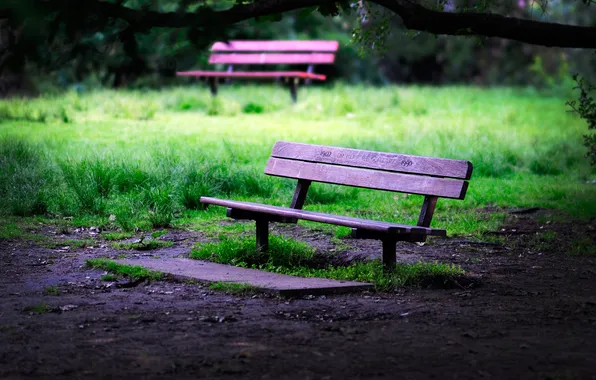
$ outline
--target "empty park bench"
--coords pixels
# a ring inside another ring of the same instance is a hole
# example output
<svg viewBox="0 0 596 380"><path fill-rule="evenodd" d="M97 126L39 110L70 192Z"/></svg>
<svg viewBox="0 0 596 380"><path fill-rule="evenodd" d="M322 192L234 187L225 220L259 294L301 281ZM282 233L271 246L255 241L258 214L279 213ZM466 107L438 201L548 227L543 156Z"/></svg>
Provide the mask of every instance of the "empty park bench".
<svg viewBox="0 0 596 380"><path fill-rule="evenodd" d="M279 80L288 85L293 102L297 101L297 88L300 82L308 83L312 80L322 81L326 79L325 75L317 74L313 72L315 64L332 64L335 59L335 54L338 48L338 41L331 41L291 40L293 41L240 41L216 42L211 49L212 53L209 59L209 64L228 64L227 71L190 71L176 72L177 76L186 76L205 79L209 84L213 96L217 95L218 84L221 79L272 79ZM306 71L234 71L234 65L296 65L298 64L308 65Z"/></svg>
<svg viewBox="0 0 596 380"><path fill-rule="evenodd" d="M471 163L466 161L380 152L336 147L278 141L274 146L264 174L297 179L297 185L289 208L255 203L202 197L200 201L205 204L227 207L227 216L235 219L256 221L256 242L258 250L267 250L268 244L269 222L295 223L299 219L348 227L352 228L352 238L381 239L383 248L382 258L385 269L394 269L396 260L396 241L421 242L428 236L446 236L446 230L430 228L438 197L464 199L473 167ZM312 182L318 182L405 193L424 195L421 211L416 226L315 212L302 210L308 190Z"/></svg>

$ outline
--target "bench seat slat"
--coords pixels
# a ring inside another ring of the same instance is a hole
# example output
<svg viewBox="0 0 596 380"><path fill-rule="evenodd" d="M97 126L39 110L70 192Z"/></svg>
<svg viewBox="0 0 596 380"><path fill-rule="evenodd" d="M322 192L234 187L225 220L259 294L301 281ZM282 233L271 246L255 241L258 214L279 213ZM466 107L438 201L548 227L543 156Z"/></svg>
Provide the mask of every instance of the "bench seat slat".
<svg viewBox="0 0 596 380"><path fill-rule="evenodd" d="M468 184L466 181L388 172L349 167L282 159L271 157L265 169L265 173L269 175L334 184L414 194L436 196L457 199L464 199Z"/></svg>
<svg viewBox="0 0 596 380"><path fill-rule="evenodd" d="M333 164L390 171L461 179L470 179L472 171L472 164L467 161L399 154L326 146L280 141L273 146L272 157Z"/></svg>
<svg viewBox="0 0 596 380"><path fill-rule="evenodd" d="M211 50L214 51L225 51L229 52L236 51L250 51L254 52L263 51L276 51L280 52L285 51L295 51L293 52L306 51L333 52L338 50L339 45L337 41L325 40L252 40L248 41L239 41L215 42Z"/></svg>
<svg viewBox="0 0 596 380"><path fill-rule="evenodd" d="M275 206L259 204L258 203L234 201L208 197L201 197L200 202L202 203L243 210L257 213L261 213L289 218L294 218L343 226L368 230L397 234L427 235L440 236L446 236L445 230L399 224L342 216Z"/></svg>
<svg viewBox="0 0 596 380"><path fill-rule="evenodd" d="M177 76L206 77L235 78L243 79L244 78L297 78L317 80L325 80L327 76L323 75L305 72L293 71L281 71L249 72L239 71L235 72L213 71L185 71L176 73Z"/></svg>
<svg viewBox="0 0 596 380"><path fill-rule="evenodd" d="M250 54L235 53L225 54L219 54L215 53L210 56L209 61L210 64L330 64L334 63L335 55L327 53L292 53L288 54L272 53Z"/></svg>

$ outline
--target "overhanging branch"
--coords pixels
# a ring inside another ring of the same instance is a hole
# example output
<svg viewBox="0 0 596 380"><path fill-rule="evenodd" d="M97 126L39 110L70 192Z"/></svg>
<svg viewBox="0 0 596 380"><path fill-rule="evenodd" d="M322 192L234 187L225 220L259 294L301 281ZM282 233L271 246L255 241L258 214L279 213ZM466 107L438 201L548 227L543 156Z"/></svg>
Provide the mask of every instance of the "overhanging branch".
<svg viewBox="0 0 596 380"><path fill-rule="evenodd" d="M457 13L434 11L407 0L368 0L386 8L400 16L408 29L443 35L480 36L504 38L537 45L574 48L596 48L596 26L587 27L546 22L481 13ZM137 30L146 30L154 27L175 28L187 27L202 28L219 27L233 24L256 17L271 15L308 7L326 5L336 2L332 0L258 0L253 3L235 6L227 10L217 11L207 8L201 8L194 12L162 12L134 9L117 4L98 0L42 0L42 4L57 10L64 7L80 9L85 12L92 12L96 15L124 20Z"/></svg>

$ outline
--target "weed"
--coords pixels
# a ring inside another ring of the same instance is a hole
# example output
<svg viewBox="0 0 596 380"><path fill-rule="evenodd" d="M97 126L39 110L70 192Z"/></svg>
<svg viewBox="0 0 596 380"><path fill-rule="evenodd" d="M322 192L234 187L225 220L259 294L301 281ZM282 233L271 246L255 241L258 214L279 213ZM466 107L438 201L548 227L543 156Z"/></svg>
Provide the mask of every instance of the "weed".
<svg viewBox="0 0 596 380"><path fill-rule="evenodd" d="M100 279L102 280L100 281L113 282L118 280L118 278L116 275L110 274L105 274Z"/></svg>
<svg viewBox="0 0 596 380"><path fill-rule="evenodd" d="M23 311L33 313L41 314L45 314L54 311L54 308L50 307L47 303L43 302L35 305L26 306Z"/></svg>
<svg viewBox="0 0 596 380"><path fill-rule="evenodd" d="M140 266L136 266L117 263L108 259L103 259L90 259L85 262L88 267L106 270L108 272L129 277L136 280L160 280L163 278L163 274L159 272L149 270Z"/></svg>
<svg viewBox="0 0 596 380"><path fill-rule="evenodd" d="M55 296L59 296L61 293L60 289L56 286L46 286L44 289L44 293L48 295Z"/></svg>

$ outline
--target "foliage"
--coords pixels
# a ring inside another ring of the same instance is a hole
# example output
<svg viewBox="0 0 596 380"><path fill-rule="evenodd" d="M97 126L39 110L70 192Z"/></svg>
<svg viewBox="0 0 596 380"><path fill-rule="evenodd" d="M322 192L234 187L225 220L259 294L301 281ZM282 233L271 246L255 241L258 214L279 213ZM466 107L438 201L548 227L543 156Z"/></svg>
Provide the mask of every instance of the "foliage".
<svg viewBox="0 0 596 380"><path fill-rule="evenodd" d="M593 97L593 93L596 89L596 87L586 82L584 78L580 78L575 74L574 79L577 83L577 87L580 91L579 99L576 101L568 101L567 104L582 118L587 121L589 133L584 136L584 143L588 148L587 158L588 156L590 158L592 165L596 166L596 102Z"/></svg>
<svg viewBox="0 0 596 380"><path fill-rule="evenodd" d="M30 76L42 91L52 87L71 88L81 92L99 86L147 88L182 82L175 75L175 71L207 67L208 48L215 40L246 39L333 39L341 42L335 66L321 66L317 68L332 79L340 78L346 81L377 83L390 82L446 83L529 84L544 86L548 79L566 67L592 80L596 75L589 52L578 50L548 49L507 40L443 36L408 30L400 16L371 2L340 1L294 11L249 19L233 25L212 25L202 28L184 26L175 28L134 27L131 22L107 15L93 2L76 2L65 8L63 1L9 0L7 7L0 6L9 16L0 28L4 40L13 41L0 56L0 61L7 62L0 66L0 94L11 94L12 76ZM495 13L513 17L536 19L578 25L592 25L596 10L589 1L583 4L576 0L530 2L524 0L517 2L494 0L480 2L458 1L422 2L424 6L435 11ZM132 10L152 12L196 12L197 17L206 19L214 11L228 9L237 2L227 1L193 3L170 0L131 0L118 3ZM71 123L72 114L69 109L58 107L47 116L33 112L25 115L9 114L13 118L37 118L56 117ZM159 109L158 105L149 104L131 112L140 120L151 120ZM212 103L210 112L215 115L221 111L220 104ZM533 66L540 59L543 70L537 72ZM246 112L258 112L259 107L247 106ZM53 3L55 8L44 12Z"/></svg>

